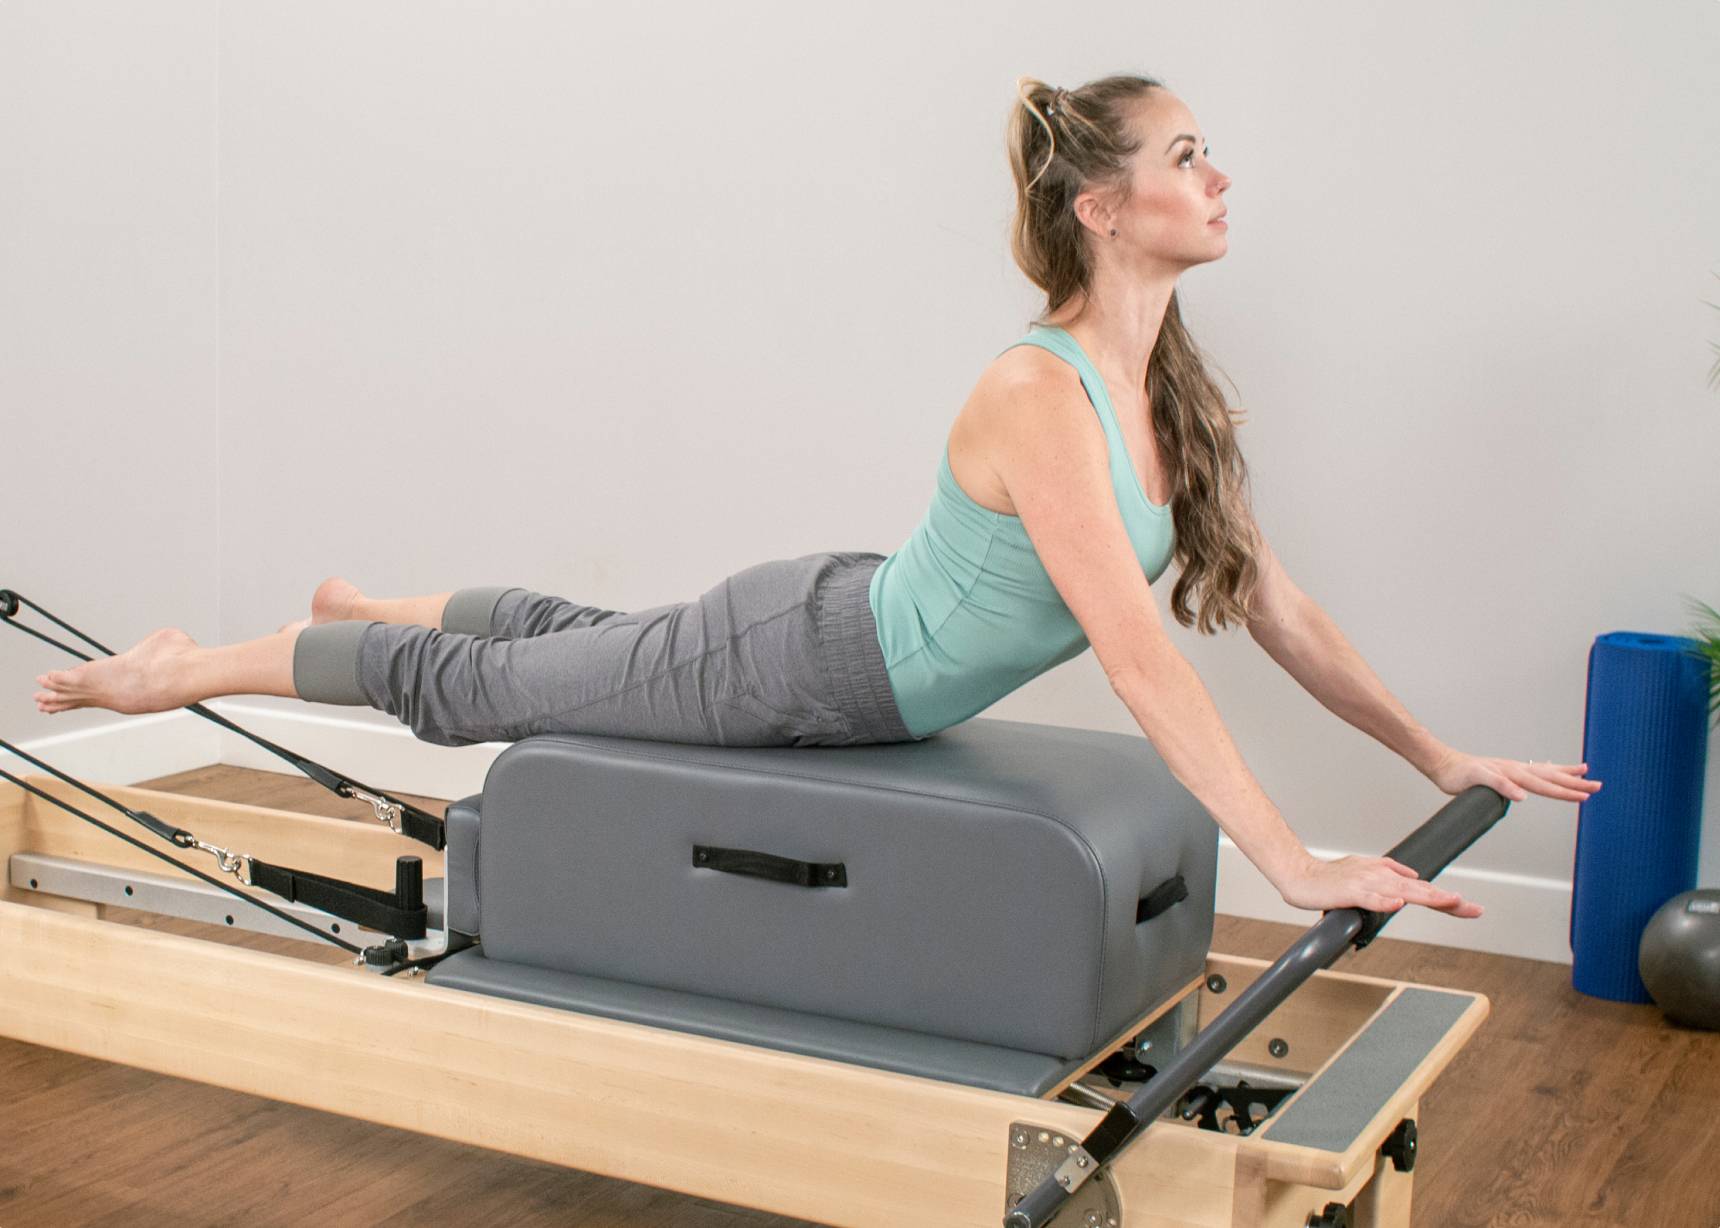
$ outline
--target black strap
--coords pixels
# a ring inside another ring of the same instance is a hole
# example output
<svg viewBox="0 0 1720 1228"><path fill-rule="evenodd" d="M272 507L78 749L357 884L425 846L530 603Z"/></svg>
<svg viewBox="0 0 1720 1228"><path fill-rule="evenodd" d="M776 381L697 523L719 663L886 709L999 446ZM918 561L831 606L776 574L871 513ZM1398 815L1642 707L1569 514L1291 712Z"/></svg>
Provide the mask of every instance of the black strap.
<svg viewBox="0 0 1720 1228"><path fill-rule="evenodd" d="M428 916L422 897L422 863L418 857L402 857L397 860L397 884L393 893L309 872L282 867L252 859L249 866L251 883L289 901L302 903L359 925L401 939L420 939L426 936Z"/></svg>
<svg viewBox="0 0 1720 1228"><path fill-rule="evenodd" d="M441 852L446 846L446 829L444 821L408 803L399 802L402 807L401 824L401 834Z"/></svg>
<svg viewBox="0 0 1720 1228"><path fill-rule="evenodd" d="M1183 877L1179 874L1161 884L1140 901L1137 910L1137 924L1154 918L1188 897L1189 891Z"/></svg>
<svg viewBox="0 0 1720 1228"><path fill-rule="evenodd" d="M354 788L370 793L399 808L400 814L400 833L441 852L446 846L445 824L443 820L403 800L342 775L248 732L224 717L209 711L199 704L190 708L287 760L313 780L342 798L352 798Z"/></svg>
<svg viewBox="0 0 1720 1228"><path fill-rule="evenodd" d="M693 849L693 866L701 868L761 878L811 888L848 886L844 863L812 863L751 850L695 845Z"/></svg>

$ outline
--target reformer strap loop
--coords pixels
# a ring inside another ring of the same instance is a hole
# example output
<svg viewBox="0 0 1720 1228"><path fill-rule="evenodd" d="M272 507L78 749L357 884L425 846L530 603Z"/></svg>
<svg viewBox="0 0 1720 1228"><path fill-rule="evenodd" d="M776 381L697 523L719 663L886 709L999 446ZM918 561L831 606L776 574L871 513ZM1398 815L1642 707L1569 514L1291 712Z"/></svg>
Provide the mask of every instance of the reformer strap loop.
<svg viewBox="0 0 1720 1228"><path fill-rule="evenodd" d="M393 893L304 871L280 867L254 859L250 863L250 882L287 900L304 904L399 939L419 939L427 935L428 913L422 901L422 863L418 857L400 857L397 863L397 889ZM417 898L415 907L406 901Z"/></svg>

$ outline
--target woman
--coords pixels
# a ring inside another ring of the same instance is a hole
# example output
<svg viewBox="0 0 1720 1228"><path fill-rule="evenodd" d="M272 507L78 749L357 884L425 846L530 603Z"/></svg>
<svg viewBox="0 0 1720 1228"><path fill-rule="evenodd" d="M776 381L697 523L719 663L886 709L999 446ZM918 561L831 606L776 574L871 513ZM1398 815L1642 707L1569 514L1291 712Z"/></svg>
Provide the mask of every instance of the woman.
<svg viewBox="0 0 1720 1228"><path fill-rule="evenodd" d="M1241 622L1270 655L1330 708L1401 754L1450 795L1483 783L1516 800L1530 792L1578 801L1600 787L1577 766L1476 758L1443 746L1394 701L1321 610L1288 579L1253 522L1232 417L1181 321L1175 286L1184 270L1225 254L1225 176L1213 166L1188 107L1154 80L1114 75L1069 92L1023 78L1007 141L1018 195L1012 246L1017 265L1048 295L1046 317L986 369L952 428L926 519L894 555L836 551L761 564L730 577L697 599L628 614L513 588L480 588L398 600L371 600L337 577L318 588L310 619L249 643L203 650L177 629L160 630L123 655L39 677L41 712L90 706L156 712L227 694L258 693L375 707L397 716L425 740L452 745L562 731L729 745L847 745L921 739L972 715L1091 644L1115 690L1169 766L1292 906L1393 911L1410 902L1466 918L1483 910L1388 858L1316 859L1304 848L1242 762L1199 679L1164 633L1150 587L1174 557L1181 566L1170 609L1185 628L1198 602L1200 633Z"/></svg>

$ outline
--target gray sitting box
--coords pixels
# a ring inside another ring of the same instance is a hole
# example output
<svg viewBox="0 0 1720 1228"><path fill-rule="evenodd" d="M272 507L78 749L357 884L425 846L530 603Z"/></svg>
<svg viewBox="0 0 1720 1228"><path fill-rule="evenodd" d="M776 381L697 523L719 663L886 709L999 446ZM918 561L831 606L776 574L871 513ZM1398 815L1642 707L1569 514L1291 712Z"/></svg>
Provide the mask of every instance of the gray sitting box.
<svg viewBox="0 0 1720 1228"><path fill-rule="evenodd" d="M1042 1094L1131 1024L1202 976L1212 933L1218 827L1142 736L977 718L919 742L836 748L724 748L597 736L539 735L508 747L491 766L483 793L448 808L448 928L480 939L480 946L445 959L428 974L431 983L1019 1093Z"/></svg>

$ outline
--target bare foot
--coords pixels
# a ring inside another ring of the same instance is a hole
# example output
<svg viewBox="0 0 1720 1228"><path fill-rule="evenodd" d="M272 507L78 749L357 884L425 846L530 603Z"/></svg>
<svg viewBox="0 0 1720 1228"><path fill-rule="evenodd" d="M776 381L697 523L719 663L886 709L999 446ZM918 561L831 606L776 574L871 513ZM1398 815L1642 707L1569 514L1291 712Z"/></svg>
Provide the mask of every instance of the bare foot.
<svg viewBox="0 0 1720 1228"><path fill-rule="evenodd" d="M354 586L340 577L328 577L315 591L311 605L311 617L282 625L280 631L299 631L309 626L357 618L357 605L364 600L363 594Z"/></svg>
<svg viewBox="0 0 1720 1228"><path fill-rule="evenodd" d="M130 649L114 657L100 658L67 670L49 672L35 679L44 689L33 695L39 711L50 714L82 707L103 708L128 715L172 710L193 701L182 667L188 655L199 650L194 640L183 631L167 627L152 634Z"/></svg>
<svg viewBox="0 0 1720 1228"><path fill-rule="evenodd" d="M357 618L356 606L364 600L364 595L353 585L341 577L328 577L318 588L313 596L311 622L314 625Z"/></svg>

